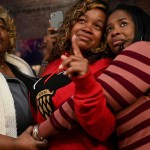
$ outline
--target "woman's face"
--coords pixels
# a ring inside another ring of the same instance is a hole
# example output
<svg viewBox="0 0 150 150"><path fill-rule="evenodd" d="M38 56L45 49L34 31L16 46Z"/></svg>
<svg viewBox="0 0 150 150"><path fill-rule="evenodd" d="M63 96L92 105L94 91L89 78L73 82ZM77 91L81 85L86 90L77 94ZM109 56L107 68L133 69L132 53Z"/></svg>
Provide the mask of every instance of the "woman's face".
<svg viewBox="0 0 150 150"><path fill-rule="evenodd" d="M114 54L116 54L124 48L130 45L132 42L134 38L135 31L135 27L134 23L132 19L129 15L128 13L123 10L117 10L111 14L108 19L107 24L107 29L106 27L107 35L107 42L110 48Z"/></svg>
<svg viewBox="0 0 150 150"><path fill-rule="evenodd" d="M0 19L0 54L4 55L8 48L9 44L9 38L8 31L6 29L6 25L2 19Z"/></svg>
<svg viewBox="0 0 150 150"><path fill-rule="evenodd" d="M95 48L99 46L102 36L105 22L106 18L106 16L104 12L98 9L95 8L88 11L83 15L79 17L79 18L73 27L71 31L71 39L74 34L75 34L77 38L77 43L81 51L83 52L87 50L92 50L90 49Z"/></svg>

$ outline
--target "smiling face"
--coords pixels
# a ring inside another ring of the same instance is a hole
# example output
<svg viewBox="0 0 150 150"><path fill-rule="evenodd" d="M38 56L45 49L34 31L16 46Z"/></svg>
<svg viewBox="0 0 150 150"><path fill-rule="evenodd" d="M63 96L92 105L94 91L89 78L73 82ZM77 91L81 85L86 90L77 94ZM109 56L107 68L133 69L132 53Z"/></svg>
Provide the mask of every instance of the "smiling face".
<svg viewBox="0 0 150 150"><path fill-rule="evenodd" d="M6 52L8 48L9 42L9 38L8 31L6 29L6 25L2 19L0 19L0 55L4 56L4 55Z"/></svg>
<svg viewBox="0 0 150 150"><path fill-rule="evenodd" d="M128 46L133 42L135 31L135 26L133 21L129 14L123 10L115 10L109 17L107 23L107 42L110 48L114 54L117 54L119 51Z"/></svg>
<svg viewBox="0 0 150 150"><path fill-rule="evenodd" d="M99 46L102 36L105 22L106 18L106 16L104 12L96 8L95 8L88 11L83 15L79 17L79 18L73 27L71 31L71 39L74 34L75 34L77 38L77 44L82 52L89 50L90 50Z"/></svg>

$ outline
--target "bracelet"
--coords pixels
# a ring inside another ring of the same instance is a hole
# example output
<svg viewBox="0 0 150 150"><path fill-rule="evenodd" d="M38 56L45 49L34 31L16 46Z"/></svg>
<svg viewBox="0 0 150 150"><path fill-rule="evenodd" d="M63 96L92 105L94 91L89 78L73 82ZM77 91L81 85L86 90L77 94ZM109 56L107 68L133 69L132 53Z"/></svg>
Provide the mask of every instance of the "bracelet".
<svg viewBox="0 0 150 150"><path fill-rule="evenodd" d="M36 141L46 141L46 139L44 139L44 138L39 136L39 124L38 124L33 127L32 136Z"/></svg>
<svg viewBox="0 0 150 150"><path fill-rule="evenodd" d="M50 63L47 61L42 61L41 67L42 66L46 66Z"/></svg>

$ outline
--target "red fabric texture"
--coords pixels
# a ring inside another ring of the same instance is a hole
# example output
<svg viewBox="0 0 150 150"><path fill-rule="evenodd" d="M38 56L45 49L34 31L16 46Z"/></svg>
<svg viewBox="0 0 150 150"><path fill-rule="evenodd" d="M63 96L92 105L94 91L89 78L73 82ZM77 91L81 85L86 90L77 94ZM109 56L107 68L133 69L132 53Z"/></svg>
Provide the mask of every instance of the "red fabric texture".
<svg viewBox="0 0 150 150"><path fill-rule="evenodd" d="M73 82L57 90L52 100L56 110L59 106L65 102L66 100L74 95L74 100L77 101L76 104L76 113L79 123L80 121L81 127L77 124L73 127L71 131L67 131L67 130L56 135L52 136L49 137L49 150L59 150L57 149L66 150L71 150L69 149L76 150L107 150L107 139L114 129L115 123L114 117L108 108L107 108L105 99L101 88L94 78L97 78L102 72L111 63L110 59L103 59L98 61L91 65L90 66L90 71L86 76L82 77L73 78ZM43 74L43 76L50 74L57 73L58 66L60 65L61 61L62 60L57 60L51 63L50 63L47 69ZM37 123L42 123L46 119L41 115L42 114L38 111L35 117L35 120L37 120ZM82 109L82 105L86 106L88 108L86 109ZM92 98L92 97L94 93L96 93L96 97ZM51 122L47 120L47 122L49 122L50 123ZM46 127L45 129L42 130L46 130ZM83 98L86 97L86 99ZM83 117L84 119L81 118Z"/></svg>

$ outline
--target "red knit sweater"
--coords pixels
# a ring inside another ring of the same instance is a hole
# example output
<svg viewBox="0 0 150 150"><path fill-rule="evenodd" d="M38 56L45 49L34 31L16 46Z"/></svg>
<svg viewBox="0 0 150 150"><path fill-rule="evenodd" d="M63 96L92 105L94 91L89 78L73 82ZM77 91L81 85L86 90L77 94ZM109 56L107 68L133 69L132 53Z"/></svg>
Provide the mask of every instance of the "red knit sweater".
<svg viewBox="0 0 150 150"><path fill-rule="evenodd" d="M32 102L35 98L38 106L37 110L33 108L34 116L37 123L42 123L43 128L40 128L40 134L45 137L50 137L49 142L50 146L49 147L50 150L54 150L58 149L65 150L69 149L76 150L88 150L86 149L93 150L107 150L107 138L112 134L115 125L115 121L114 117L106 105L106 100L105 100L101 86L95 80L110 63L110 59L103 59L96 62L90 66L90 71L85 76L73 78L73 82L70 81L70 79L65 79L69 77L63 77L62 73L59 73L58 76L54 75L54 76L48 75L50 74L57 73L57 69L61 61L62 60L57 60L51 63L43 74L43 78L38 81L31 92L32 93L31 98ZM76 121L76 119L71 119L67 114L66 116L65 108L61 107L57 113L51 115L52 112L57 108L63 103L69 99L68 107L74 108L72 101L70 97L78 101L79 105L87 105L87 109L79 110L80 114L84 116L84 120L82 120L82 124L84 124L84 130ZM57 123L57 116L61 113L64 118L63 119L64 127L68 119L73 124L73 128L71 125L70 131L66 130L58 134L51 136L51 131L50 127L46 128L48 124L55 129L60 130L64 129L62 124ZM51 104L48 105L48 102L44 102L47 96L52 97L49 100ZM55 83L51 85L50 81ZM50 121L48 117L48 116L50 116ZM50 113L47 113L48 110ZM52 104L54 107L53 109ZM74 95L74 97L71 96Z"/></svg>

